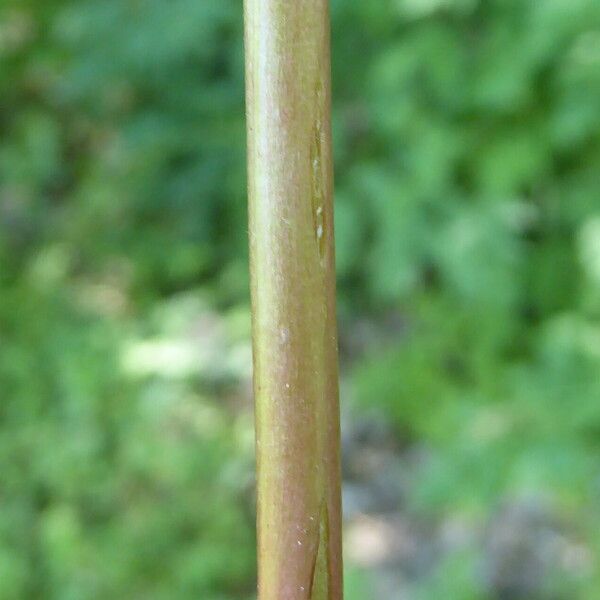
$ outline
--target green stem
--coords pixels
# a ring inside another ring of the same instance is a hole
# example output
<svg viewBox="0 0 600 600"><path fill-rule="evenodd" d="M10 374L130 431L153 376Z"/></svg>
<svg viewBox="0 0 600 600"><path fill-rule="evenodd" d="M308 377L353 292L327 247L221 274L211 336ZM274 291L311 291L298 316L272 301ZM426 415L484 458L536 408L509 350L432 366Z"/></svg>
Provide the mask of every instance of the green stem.
<svg viewBox="0 0 600 600"><path fill-rule="evenodd" d="M256 400L259 600L338 600L342 598L339 417L332 190L333 186L330 122L330 80L329 13L327 0L245 0L251 288L253 316L254 387Z"/></svg>

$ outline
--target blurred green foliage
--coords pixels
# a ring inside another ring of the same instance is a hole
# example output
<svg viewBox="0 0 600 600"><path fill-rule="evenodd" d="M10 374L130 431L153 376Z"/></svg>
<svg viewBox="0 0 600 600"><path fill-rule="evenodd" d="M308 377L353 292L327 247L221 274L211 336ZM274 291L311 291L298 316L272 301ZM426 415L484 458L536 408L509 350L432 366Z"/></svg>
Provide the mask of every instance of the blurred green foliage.
<svg viewBox="0 0 600 600"><path fill-rule="evenodd" d="M212 600L252 598L255 567L250 473L252 462L251 413L241 397L249 374L242 20L240 1L146 0L5 0L0 6L0 599L197 598ZM483 522L505 496L535 493L548 497L598 562L600 515L600 6L596 0L332 0L337 232L342 340L360 317L377 322L391 312L400 315L405 327L348 361L348 386L358 405L383 409L409 443L427 445L433 455L419 476L412 499L414 510L432 517L459 510ZM422 590L423 598L484 598L475 573L476 557L460 555L446 561ZM566 591L551 598L599 597L600 573L591 566L564 584ZM360 575L351 571L352 589L361 588Z"/></svg>

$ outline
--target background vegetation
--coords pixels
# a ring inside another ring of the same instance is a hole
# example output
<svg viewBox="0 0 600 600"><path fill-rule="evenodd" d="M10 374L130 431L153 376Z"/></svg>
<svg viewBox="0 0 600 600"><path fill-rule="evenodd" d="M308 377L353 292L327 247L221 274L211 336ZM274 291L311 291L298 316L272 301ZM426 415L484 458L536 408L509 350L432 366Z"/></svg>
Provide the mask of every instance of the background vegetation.
<svg viewBox="0 0 600 600"><path fill-rule="evenodd" d="M337 235L345 439L348 599L371 598L384 582L391 582L381 598L454 599L592 599L600 597L600 128L600 4L595 0L332 0ZM253 465L246 223L242 13L239 0L4 0L0 5L0 599L248 599L254 597ZM366 479L364 465L386 465L381 487ZM358 494L374 494L379 508L355 502Z"/></svg>

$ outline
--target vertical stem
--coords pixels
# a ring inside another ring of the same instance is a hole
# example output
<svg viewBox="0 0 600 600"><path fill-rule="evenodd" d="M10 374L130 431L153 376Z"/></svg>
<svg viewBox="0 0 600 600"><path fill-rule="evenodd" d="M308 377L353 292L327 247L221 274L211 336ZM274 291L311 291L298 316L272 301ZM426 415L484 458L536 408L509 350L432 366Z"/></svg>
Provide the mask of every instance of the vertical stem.
<svg viewBox="0 0 600 600"><path fill-rule="evenodd" d="M340 600L342 596L339 421L332 188L332 168L330 118L330 55L328 0L245 0L251 286L253 313L254 380L257 436L259 600Z"/></svg>

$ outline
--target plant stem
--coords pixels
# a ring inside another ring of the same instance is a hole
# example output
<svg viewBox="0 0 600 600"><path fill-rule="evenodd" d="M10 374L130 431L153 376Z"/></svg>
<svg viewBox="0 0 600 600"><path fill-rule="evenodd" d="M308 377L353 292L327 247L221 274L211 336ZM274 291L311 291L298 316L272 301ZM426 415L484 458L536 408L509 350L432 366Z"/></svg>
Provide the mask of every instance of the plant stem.
<svg viewBox="0 0 600 600"><path fill-rule="evenodd" d="M333 184L330 119L330 82L329 13L327 0L245 0L250 248L256 433L258 506L258 575L260 600L338 600L342 598L341 522L338 377L332 190Z"/></svg>

